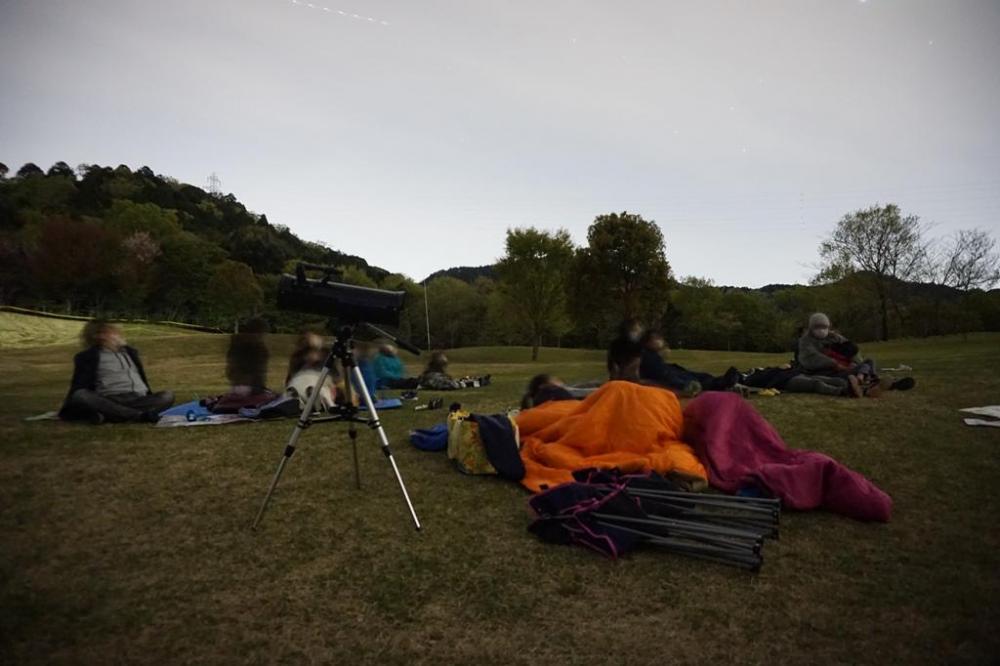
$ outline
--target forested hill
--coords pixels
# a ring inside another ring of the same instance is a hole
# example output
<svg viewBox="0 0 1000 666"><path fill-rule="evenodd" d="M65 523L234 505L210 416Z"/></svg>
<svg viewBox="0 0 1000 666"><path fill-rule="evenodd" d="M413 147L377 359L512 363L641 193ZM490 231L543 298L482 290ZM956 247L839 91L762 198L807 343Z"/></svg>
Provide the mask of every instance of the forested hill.
<svg viewBox="0 0 1000 666"><path fill-rule="evenodd" d="M492 280L496 279L496 274L495 265L486 265L482 266L460 266L437 271L433 273L426 278L427 282L441 277L450 277L458 279L471 284L475 282L477 278L484 277Z"/></svg>
<svg viewBox="0 0 1000 666"><path fill-rule="evenodd" d="M46 171L29 162L12 175L0 164L0 301L35 306L46 304L74 311L100 311L122 315L153 315L198 322L241 315L233 299L219 298L231 287L250 302L262 302L254 294L253 284L266 291L269 276L280 274L293 260L342 266L379 283L389 272L370 265L363 259L299 238L286 227L270 223L266 216L249 210L232 194L213 193L156 173L146 165L134 171L124 164L116 167L82 164L74 169L60 161Z"/></svg>

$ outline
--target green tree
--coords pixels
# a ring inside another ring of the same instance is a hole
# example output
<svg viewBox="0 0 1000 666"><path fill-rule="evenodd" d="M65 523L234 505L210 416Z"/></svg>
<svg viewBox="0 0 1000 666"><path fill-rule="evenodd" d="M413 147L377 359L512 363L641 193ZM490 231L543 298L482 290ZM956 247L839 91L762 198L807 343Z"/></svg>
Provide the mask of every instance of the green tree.
<svg viewBox="0 0 1000 666"><path fill-rule="evenodd" d="M149 295L153 277L154 263L161 252L160 244L148 231L137 231L122 239L119 254L120 258L114 270L117 279L120 302L130 315L140 314L139 309Z"/></svg>
<svg viewBox="0 0 1000 666"><path fill-rule="evenodd" d="M49 177L55 176L68 178L75 181L76 175L72 168L66 163L62 161L58 161L50 167L47 173Z"/></svg>
<svg viewBox="0 0 1000 666"><path fill-rule="evenodd" d="M567 312L567 281L574 257L574 246L567 231L561 230L550 233L532 228L507 230L505 254L496 267L501 293L510 306L508 311L526 331L532 346L532 360L536 362L544 335L560 337L569 327Z"/></svg>
<svg viewBox="0 0 1000 666"><path fill-rule="evenodd" d="M23 179L24 178L44 176L44 171L34 163L30 162L23 165L17 172L16 176Z"/></svg>
<svg viewBox="0 0 1000 666"><path fill-rule="evenodd" d="M362 269L355 266L342 266L338 268L341 272L339 281L352 285L371 288L377 288L377 283Z"/></svg>
<svg viewBox="0 0 1000 666"><path fill-rule="evenodd" d="M212 275L208 291L212 304L212 308L222 322L233 321L233 331L238 331L240 319L251 314L255 314L262 304L263 290L257 281L251 268L241 262L226 260L217 266Z"/></svg>
<svg viewBox="0 0 1000 666"><path fill-rule="evenodd" d="M136 203L128 200L116 199L112 203L104 218L108 228L125 237L138 233L147 233L153 238L159 240L180 233L182 229L175 210L165 210L153 203Z"/></svg>
<svg viewBox="0 0 1000 666"><path fill-rule="evenodd" d="M232 233L228 240L227 247L233 259L240 261L248 265L257 273L276 273L280 271L288 259L292 256L285 245L270 226L262 225L242 226Z"/></svg>
<svg viewBox="0 0 1000 666"><path fill-rule="evenodd" d="M599 337L608 333L618 320L633 317L640 317L656 325L667 307L671 282L671 269L666 259L662 233L655 222L645 220L639 215L623 212L598 216L588 230L588 244L577 253L572 271L570 287L573 314L579 323L589 328Z"/></svg>
<svg viewBox="0 0 1000 666"><path fill-rule="evenodd" d="M427 285L428 302L432 337L432 342L435 347L445 347L452 348L479 342L482 324L485 318L485 305L473 286L456 278L440 277L430 281Z"/></svg>
<svg viewBox="0 0 1000 666"><path fill-rule="evenodd" d="M225 254L218 246L205 242L194 234L183 232L163 240L161 254L156 263L154 283L156 288L150 297L150 305L171 320L186 318L202 319L209 310L211 304L208 293L208 288L216 266L225 259Z"/></svg>
<svg viewBox="0 0 1000 666"><path fill-rule="evenodd" d="M893 289L897 282L918 280L928 273L928 247L923 237L923 227L916 215L903 216L895 204L883 206L877 205L845 215L830 236L820 244L820 253L823 264L814 282L823 283L835 281L856 273L864 274L878 302L881 325L880 338L888 341L890 334L890 307L893 303Z"/></svg>
<svg viewBox="0 0 1000 666"><path fill-rule="evenodd" d="M67 311L72 311L74 305L88 304L101 306L111 287L113 268L116 264L117 240L97 223L60 216L48 217L43 223L28 258L28 264L34 281L48 299L65 302Z"/></svg>
<svg viewBox="0 0 1000 666"><path fill-rule="evenodd" d="M974 289L989 289L1000 281L1000 255L997 251L995 241L989 233L982 229L959 230L950 238L945 246L940 260L939 279L941 283L964 292Z"/></svg>

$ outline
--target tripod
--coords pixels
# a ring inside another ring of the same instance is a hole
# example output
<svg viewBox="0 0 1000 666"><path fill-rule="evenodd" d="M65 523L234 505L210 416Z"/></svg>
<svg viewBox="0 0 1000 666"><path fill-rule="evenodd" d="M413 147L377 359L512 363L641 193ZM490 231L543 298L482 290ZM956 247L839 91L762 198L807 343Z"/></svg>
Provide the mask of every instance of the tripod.
<svg viewBox="0 0 1000 666"><path fill-rule="evenodd" d="M301 433L315 423L326 422L347 422L352 448L355 484L356 488L361 489L357 452L358 423L364 424L376 432L383 452L390 464L416 529L422 528L399 470L392 454L387 436L380 422L375 406L354 356L353 336L356 326L342 326L335 329L335 341L325 361L321 372L312 391L307 397L304 408L290 437L261 506L252 524L252 529L256 529L262 518L285 468L294 453ZM314 409L322 389L331 372L335 371L337 360L341 362L345 375L345 403L334 407L330 416L313 418ZM355 383L368 413L367 417L359 416L359 407L354 404L352 394L352 379ZM382 330L369 324L362 324L377 333L392 339L407 349L413 349Z"/></svg>

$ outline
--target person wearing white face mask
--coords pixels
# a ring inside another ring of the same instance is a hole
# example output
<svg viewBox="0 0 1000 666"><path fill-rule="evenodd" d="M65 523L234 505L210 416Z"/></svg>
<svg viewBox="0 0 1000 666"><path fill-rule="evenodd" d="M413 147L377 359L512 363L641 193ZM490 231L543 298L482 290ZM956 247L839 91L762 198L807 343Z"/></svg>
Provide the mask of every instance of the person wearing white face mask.
<svg viewBox="0 0 1000 666"><path fill-rule="evenodd" d="M831 329L831 324L827 315L817 312L810 316L807 327L798 344L798 363L809 373L840 373L851 370L863 362L857 355L857 349L843 336Z"/></svg>
<svg viewBox="0 0 1000 666"><path fill-rule="evenodd" d="M815 313L810 316L806 330L798 342L797 361L808 373L844 377L850 381L854 390L859 383L865 395L873 398L881 391L874 360L860 358L858 346L832 329L830 319L823 313ZM914 387L915 381L908 377L894 381L889 390L907 390Z"/></svg>

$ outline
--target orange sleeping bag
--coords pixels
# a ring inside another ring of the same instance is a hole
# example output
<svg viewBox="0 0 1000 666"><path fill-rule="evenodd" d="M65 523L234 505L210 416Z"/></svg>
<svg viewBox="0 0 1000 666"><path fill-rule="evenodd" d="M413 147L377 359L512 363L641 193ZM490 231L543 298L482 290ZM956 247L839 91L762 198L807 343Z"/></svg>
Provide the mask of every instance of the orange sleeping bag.
<svg viewBox="0 0 1000 666"><path fill-rule="evenodd" d="M627 473L654 471L664 474L677 473L706 480L708 474L689 446L679 439L683 430L682 410L676 396L667 390L621 381L613 381L606 384L582 401L555 401L521 412L516 419L522 442L521 456L527 472L521 483L534 492L540 492L542 484L551 487L572 480L571 471L592 467L619 469Z"/></svg>

